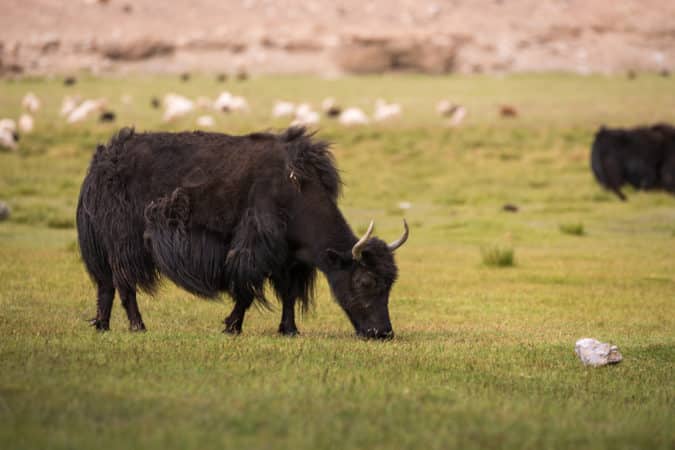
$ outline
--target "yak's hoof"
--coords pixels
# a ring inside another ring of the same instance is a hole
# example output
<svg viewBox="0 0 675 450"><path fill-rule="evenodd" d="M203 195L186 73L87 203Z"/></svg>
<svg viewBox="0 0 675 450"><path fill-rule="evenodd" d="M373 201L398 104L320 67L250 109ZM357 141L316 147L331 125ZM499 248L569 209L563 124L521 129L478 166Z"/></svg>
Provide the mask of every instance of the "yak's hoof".
<svg viewBox="0 0 675 450"><path fill-rule="evenodd" d="M281 335L289 337L295 337L299 335L300 334L297 328L298 327L293 326L291 327L281 324L279 327L278 331Z"/></svg>
<svg viewBox="0 0 675 450"><path fill-rule="evenodd" d="M90 325L96 329L98 331L109 331L109 323L102 320L98 318L93 318L88 321Z"/></svg>
<svg viewBox="0 0 675 450"><path fill-rule="evenodd" d="M242 324L243 320L241 318L228 316L224 321L225 327L223 333L235 335L241 334L242 330Z"/></svg>
<svg viewBox="0 0 675 450"><path fill-rule="evenodd" d="M134 323L130 324L129 330L132 332L144 332L147 330L146 329L145 325L141 322L139 323Z"/></svg>
<svg viewBox="0 0 675 450"><path fill-rule="evenodd" d="M239 335L243 332L242 331L241 327L231 326L227 325L223 331L223 333L233 335Z"/></svg>

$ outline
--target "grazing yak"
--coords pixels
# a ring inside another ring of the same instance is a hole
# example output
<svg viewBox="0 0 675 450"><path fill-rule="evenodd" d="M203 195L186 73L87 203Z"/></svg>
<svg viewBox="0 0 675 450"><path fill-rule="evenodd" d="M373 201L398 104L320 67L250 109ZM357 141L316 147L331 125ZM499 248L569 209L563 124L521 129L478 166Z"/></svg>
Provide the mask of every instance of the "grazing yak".
<svg viewBox="0 0 675 450"><path fill-rule="evenodd" d="M234 308L225 321L225 332L240 334L246 311L254 300L266 304L264 285L268 280L283 305L279 332L289 336L297 333L294 315L297 299L305 310L311 301L317 269L324 273L334 296L360 336L371 338L393 338L388 308L389 294L398 273L393 254L408 238L408 225L399 239L390 244L372 236L373 222L361 239L355 236L336 204L341 182L328 146L301 127L293 127L280 134L261 133L239 136L202 132L160 133L139 133L125 127L106 145L98 145L80 192L76 217L80 250L86 268L97 288L97 315L91 322L98 330L107 330L116 289L134 332L145 329L136 300L137 288L153 294L160 275L165 275L187 291L211 299L225 291L235 300Z"/></svg>
<svg viewBox="0 0 675 450"><path fill-rule="evenodd" d="M591 152L591 168L598 182L615 193L622 201L627 199L620 189L626 182L637 189L664 189L675 194L675 127L663 124L658 124L647 127L638 127L630 129L611 129L603 127L596 133Z"/></svg>

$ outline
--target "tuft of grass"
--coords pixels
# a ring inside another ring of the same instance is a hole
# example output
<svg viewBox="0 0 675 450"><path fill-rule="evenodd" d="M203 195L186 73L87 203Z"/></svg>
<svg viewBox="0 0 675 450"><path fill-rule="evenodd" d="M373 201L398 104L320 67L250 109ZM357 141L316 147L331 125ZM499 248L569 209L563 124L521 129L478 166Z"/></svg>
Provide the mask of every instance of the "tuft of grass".
<svg viewBox="0 0 675 450"><path fill-rule="evenodd" d="M570 235L583 236L585 233L585 231L583 223L564 223L559 225L559 230L560 228L561 233Z"/></svg>
<svg viewBox="0 0 675 450"><path fill-rule="evenodd" d="M510 247L502 246L495 244L492 245L481 247L482 261L484 265L491 267L511 267L515 265L515 260L514 249Z"/></svg>

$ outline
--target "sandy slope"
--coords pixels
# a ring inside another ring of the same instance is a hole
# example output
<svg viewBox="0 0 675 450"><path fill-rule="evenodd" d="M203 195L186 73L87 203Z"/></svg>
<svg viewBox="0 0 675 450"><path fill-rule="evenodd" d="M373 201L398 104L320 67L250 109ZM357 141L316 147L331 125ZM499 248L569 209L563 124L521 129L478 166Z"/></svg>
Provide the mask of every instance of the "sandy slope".
<svg viewBox="0 0 675 450"><path fill-rule="evenodd" d="M675 3L658 0L564 0L546 1L524 0L452 0L442 1L380 0L366 1L344 0L333 1L263 0L224 1L210 0L177 0L161 2L150 0L109 0L105 5L89 0L4 0L0 23L4 72L16 65L28 72L62 72L85 68L96 71L119 70L168 71L197 70L233 70L240 66L254 72L307 72L331 74L347 71L377 71L395 69L443 72L562 70L582 72L609 72L625 70L658 70L675 66ZM132 61L109 58L112 46L123 46L118 55L149 44L166 46L171 51L162 55Z"/></svg>

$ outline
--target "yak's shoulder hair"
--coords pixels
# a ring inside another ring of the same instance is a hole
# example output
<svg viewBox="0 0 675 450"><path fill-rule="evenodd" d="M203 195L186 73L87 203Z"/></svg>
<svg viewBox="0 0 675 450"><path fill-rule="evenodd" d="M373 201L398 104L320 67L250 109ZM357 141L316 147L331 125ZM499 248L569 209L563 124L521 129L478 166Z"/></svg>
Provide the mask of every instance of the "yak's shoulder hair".
<svg viewBox="0 0 675 450"><path fill-rule="evenodd" d="M342 184L339 173L336 167L334 157L330 150L330 144L325 141L313 138L315 133L308 133L305 127L291 127L278 135L278 139L283 143L287 151L289 168L300 182L309 178L316 177L318 181L334 200L339 196Z"/></svg>
<svg viewBox="0 0 675 450"><path fill-rule="evenodd" d="M116 133L112 135L107 145L101 145L101 144L97 146L97 153L102 153L108 151L121 149L127 141L131 139L136 133L134 127L123 127Z"/></svg>

